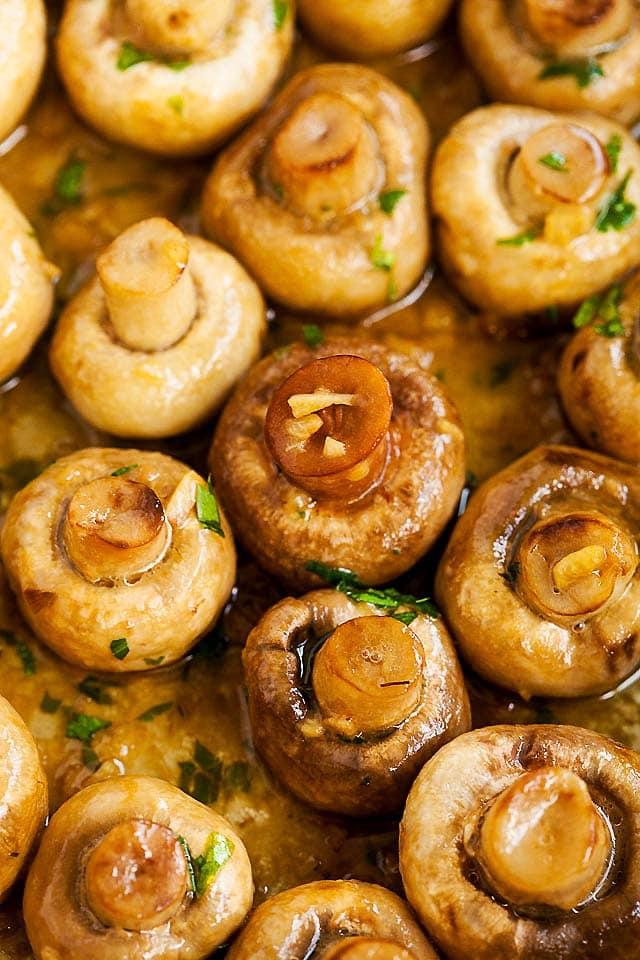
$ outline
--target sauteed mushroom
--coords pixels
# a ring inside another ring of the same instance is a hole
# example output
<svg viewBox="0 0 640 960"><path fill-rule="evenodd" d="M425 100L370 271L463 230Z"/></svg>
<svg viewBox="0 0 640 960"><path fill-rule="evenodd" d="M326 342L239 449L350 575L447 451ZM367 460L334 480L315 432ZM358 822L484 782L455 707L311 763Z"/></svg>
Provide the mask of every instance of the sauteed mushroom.
<svg viewBox="0 0 640 960"><path fill-rule="evenodd" d="M90 447L58 460L16 495L9 508L1 538L2 558L25 618L36 633L64 659L96 671L139 671L178 660L214 622L227 600L235 580L235 553L232 535L212 493L198 475L176 460L155 452Z"/></svg>
<svg viewBox="0 0 640 960"><path fill-rule="evenodd" d="M71 300L60 318L51 347L51 367L71 401L87 420L99 428L118 435L133 437L161 437L188 430L209 417L222 403L233 384L258 357L265 326L264 304L259 290L240 265L230 255L199 237L188 237L164 218L151 218L127 228L97 259L97 275Z"/></svg>
<svg viewBox="0 0 640 960"><path fill-rule="evenodd" d="M80 114L108 138L162 154L183 155L206 152L225 139L257 111L278 80L291 47L293 35L293 0L276 5L270 0L219 0L215 4L204 0L127 0L114 6L107 0L67 0L57 39L57 63L71 101Z"/></svg>
<svg viewBox="0 0 640 960"><path fill-rule="evenodd" d="M384 77L368 68L347 64L323 64L297 74L266 112L236 141L219 156L205 187L201 214L206 231L238 256L270 297L292 308L342 316L361 313L403 296L415 285L425 269L429 248L424 182L428 134L422 113L410 97Z"/></svg>
<svg viewBox="0 0 640 960"><path fill-rule="evenodd" d="M42 0L8 0L2 5L1 18L2 73L3 81L0 93L0 139L4 139L14 128L28 107L36 91L41 77L46 55L46 10Z"/></svg>
<svg viewBox="0 0 640 960"><path fill-rule="evenodd" d="M210 456L211 472L238 536L264 567L297 589L318 584L318 579L305 569L310 559L353 570L367 583L383 583L405 571L430 548L454 510L464 479L464 443L458 415L438 383L406 357L383 346L349 338L333 338L315 350L297 343L262 360L241 384L220 417Z"/></svg>
<svg viewBox="0 0 640 960"><path fill-rule="evenodd" d="M400 866L407 895L425 928L450 960L511 960L515 955L525 960L621 958L635 954L640 923L636 907L640 897L640 803L638 796L640 757L597 733L569 726L491 726L468 733L443 748L423 769L411 789L400 830Z"/></svg>
<svg viewBox="0 0 640 960"><path fill-rule="evenodd" d="M286 598L268 611L249 635L243 657L248 693L249 710L254 742L271 768L295 795L318 809L354 816L382 815L399 809L421 764L443 744L470 727L470 711L462 674L448 633L441 620L404 610L408 625L368 603L359 603L334 590L317 590L298 599Z"/></svg>
<svg viewBox="0 0 640 960"><path fill-rule="evenodd" d="M640 217L636 216L640 197L640 149L625 129L597 115L555 114L529 107L494 105L474 110L455 125L438 149L433 168L432 194L442 261L455 284L473 304L503 316L574 305L606 287L640 261Z"/></svg>
<svg viewBox="0 0 640 960"><path fill-rule="evenodd" d="M424 936L404 901L389 891L379 886L354 880L324 880L310 883L282 892L259 906L229 952L229 960L273 960L286 950L287 960L436 960L436 953Z"/></svg>
<svg viewBox="0 0 640 960"><path fill-rule="evenodd" d="M243 843L229 822L168 783L146 776L122 776L88 786L66 801L53 817L30 870L25 890L24 915L28 936L37 960L63 957L67 960L144 960L154 955L170 960L187 957L200 960L224 943L242 922L252 905L253 887L250 862Z"/></svg>
<svg viewBox="0 0 640 960"><path fill-rule="evenodd" d="M539 447L492 478L475 493L457 525L438 569L435 591L461 652L475 670L487 679L527 697L532 695L568 697L596 694L612 689L640 664L640 572L638 550L640 527L640 470L599 455L570 447Z"/></svg>

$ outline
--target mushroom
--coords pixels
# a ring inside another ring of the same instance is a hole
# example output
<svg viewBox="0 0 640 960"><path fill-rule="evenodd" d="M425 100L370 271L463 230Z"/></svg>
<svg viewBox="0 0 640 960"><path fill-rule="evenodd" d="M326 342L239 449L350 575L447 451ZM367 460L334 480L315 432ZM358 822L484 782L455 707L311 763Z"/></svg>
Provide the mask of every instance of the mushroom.
<svg viewBox="0 0 640 960"><path fill-rule="evenodd" d="M44 824L48 811L48 791L46 777L34 739L20 716L5 698L0 696L0 901L4 898L23 869L32 847Z"/></svg>
<svg viewBox="0 0 640 960"><path fill-rule="evenodd" d="M70 100L82 117L108 138L161 154L181 156L207 152L230 136L262 106L278 80L293 44L294 0L216 0L125 0L115 5L108 0L67 0L57 39L57 63Z"/></svg>
<svg viewBox="0 0 640 960"><path fill-rule="evenodd" d="M298 0L299 15L304 27L309 30L320 43L347 58L362 59L393 55L417 46L430 38L436 32L452 6L452 0L372 0L352 0L348 4L337 0Z"/></svg>
<svg viewBox="0 0 640 960"><path fill-rule="evenodd" d="M3 237L0 246L0 288L2 299L2 308L0 312L0 383L9 378L28 356L35 343L47 324L53 304L53 281L57 276L58 270L46 261L29 223L17 207L9 193L0 187L0 219L3 225Z"/></svg>
<svg viewBox="0 0 640 960"><path fill-rule="evenodd" d="M24 901L24 918L28 937L37 960L63 957L67 960L146 960L151 956L171 960L202 960L229 938L241 924L252 905L253 887L250 861L242 841L228 821L165 781L145 776L117 776L84 788L64 803L53 816L27 878Z"/></svg>
<svg viewBox="0 0 640 960"><path fill-rule="evenodd" d="M210 464L219 493L239 537L261 565L296 590L318 585L318 578L306 569L310 559L353 570L367 584L386 582L410 568L434 543L454 511L464 480L464 441L457 412L438 382L407 357L380 345L350 338L332 338L314 350L298 343L261 360L237 389L220 418L211 449Z"/></svg>
<svg viewBox="0 0 640 960"><path fill-rule="evenodd" d="M97 273L68 304L57 325L50 352L52 370L76 408L94 426L117 435L131 437L162 437L190 429L210 417L248 367L258 358L265 327L265 308L259 289L234 258L212 244L195 236L186 237L176 226L162 218L150 218L128 228L97 258Z"/></svg>
<svg viewBox="0 0 640 960"><path fill-rule="evenodd" d="M391 892L377 885L353 880L323 880L302 885L280 893L258 907L229 951L228 960L268 960L286 955L287 960L437 960L437 955L423 934L404 901Z"/></svg>
<svg viewBox="0 0 640 960"><path fill-rule="evenodd" d="M638 551L640 528L640 470L600 455L568 447L548 446L535 449L486 482L472 497L466 513L459 519L436 574L436 595L463 657L483 678L528 697L534 695L560 697L588 696L611 690L640 665L640 571Z"/></svg>
<svg viewBox="0 0 640 960"><path fill-rule="evenodd" d="M235 581L235 551L231 531L210 487L188 467L160 453L106 448L88 448L57 460L15 496L8 510L0 544L8 577L25 618L36 634L64 659L89 669L116 672L140 671L179 660L211 626L224 607Z"/></svg>
<svg viewBox="0 0 640 960"><path fill-rule="evenodd" d="M423 275L429 252L429 241L424 178L428 143L427 123L413 99L384 77L368 68L350 64L323 64L298 73L259 119L219 156L206 183L201 209L205 230L239 257L269 296L291 308L340 316L360 314L406 295Z"/></svg>
<svg viewBox="0 0 640 960"><path fill-rule="evenodd" d="M39 84L46 58L46 9L42 0L6 0L2 5L0 24L2 39L1 43L2 73L3 82L0 92L0 141L10 134L29 106Z"/></svg>
<svg viewBox="0 0 640 960"><path fill-rule="evenodd" d="M504 726L476 729L444 747L423 768L411 789L400 829L400 866L406 893L423 926L450 960L535 960L621 958L635 955L640 927L637 906L640 899L640 798L640 756L601 735L577 727L554 725Z"/></svg>
<svg viewBox="0 0 640 960"><path fill-rule="evenodd" d="M377 816L399 810L418 769L442 744L470 728L470 710L463 679L451 639L441 620L403 608L400 621L371 603L354 601L338 591L321 589L297 599L287 597L269 610L250 633L243 656L254 744L277 776L295 795L317 809L353 816Z"/></svg>
<svg viewBox="0 0 640 960"><path fill-rule="evenodd" d="M577 322L583 325L566 347L558 371L558 387L566 414L573 428L584 443L612 456L640 464L640 314L640 273L636 275L623 286L614 286L605 296L588 301L577 316Z"/></svg>
<svg viewBox="0 0 640 960"><path fill-rule="evenodd" d="M456 286L476 306L503 316L573 306L605 288L640 261L640 217L636 214L640 198L640 150L628 131L608 119L594 115L555 114L533 108L497 105L477 109L455 124L437 150L433 170L432 193L441 260Z"/></svg>
<svg viewBox="0 0 640 960"><path fill-rule="evenodd" d="M635 69L640 56L640 21L636 0L463 0L460 9L460 33L467 57L479 75L491 98L504 102L524 103L550 110L593 110L627 125L633 123L640 113L640 80Z"/></svg>

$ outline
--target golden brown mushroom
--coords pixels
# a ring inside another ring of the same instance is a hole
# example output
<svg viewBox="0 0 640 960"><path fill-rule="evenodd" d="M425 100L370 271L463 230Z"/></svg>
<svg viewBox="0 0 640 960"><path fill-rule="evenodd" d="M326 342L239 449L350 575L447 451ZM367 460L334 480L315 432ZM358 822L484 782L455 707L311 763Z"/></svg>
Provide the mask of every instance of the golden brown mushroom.
<svg viewBox="0 0 640 960"><path fill-rule="evenodd" d="M258 357L265 328L265 310L260 291L240 265L228 253L197 237L188 237L164 218L151 218L127 228L97 259L97 275L72 299L61 316L52 342L50 358L53 371L74 405L91 424L110 433L131 437L162 437L190 429L207 419L221 404L235 382Z"/></svg>
<svg viewBox="0 0 640 960"><path fill-rule="evenodd" d="M238 929L252 905L253 886L250 862L243 843L229 822L168 783L146 776L122 776L109 779L84 788L64 803L51 820L27 879L24 902L24 917L29 939L37 960L59 957L68 960L146 960L151 956L171 960L187 957L202 960L223 943Z"/></svg>
<svg viewBox="0 0 640 960"><path fill-rule="evenodd" d="M44 824L48 811L48 792L46 776L33 738L20 716L4 697L0 697L0 901L5 896L22 870L32 847Z"/></svg>
<svg viewBox="0 0 640 960"><path fill-rule="evenodd" d="M354 880L327 880L308 883L283 892L259 906L233 945L228 955L229 960L275 960L286 953L287 960L436 960L437 955L415 921L405 902L389 891L379 886Z"/></svg>
<svg viewBox="0 0 640 960"><path fill-rule="evenodd" d="M640 756L602 736L571 726L493 726L468 733L450 743L425 765L410 792L400 830L400 867L407 896L424 927L450 960L513 960L544 960L561 957L592 960L633 956L637 948L640 923L636 907L640 897L640 802L638 795Z"/></svg>
<svg viewBox="0 0 640 960"><path fill-rule="evenodd" d="M523 103L550 110L592 110L630 125L640 114L640 79L635 68L640 56L640 19L636 0L463 0L460 10L460 30L466 53L492 99L506 102Z"/></svg>
<svg viewBox="0 0 640 960"><path fill-rule="evenodd" d="M454 125L436 153L432 178L432 196L442 262L457 287L476 306L504 316L572 306L603 289L640 262L640 149L626 130L606 118L585 114L556 114L528 107L493 105L475 110Z"/></svg>
<svg viewBox="0 0 640 960"><path fill-rule="evenodd" d="M612 456L631 462L640 463L640 273L636 275L622 287L614 287L604 296L586 302L577 316L577 322L584 324L565 349L558 371L558 387L566 414L573 428L584 443Z"/></svg>
<svg viewBox="0 0 640 960"><path fill-rule="evenodd" d="M580 449L540 446L492 478L475 493L465 514L459 519L437 572L436 595L463 657L486 679L524 695L571 697L602 693L613 688L640 665L640 570L638 552L640 529L640 471L632 466Z"/></svg>
<svg viewBox="0 0 640 960"><path fill-rule="evenodd" d="M95 671L138 671L179 659L213 623L225 605L235 580L235 552L231 530L205 482L188 467L160 453L91 447L56 461L15 496L10 506L1 538L2 558L25 619L44 642L65 659Z"/></svg>
<svg viewBox="0 0 640 960"><path fill-rule="evenodd" d="M79 114L108 138L158 153L178 156L206 152L231 134L258 110L276 84L291 49L293 36L294 0L215 0L127 0L114 6L107 0L67 0L57 39L57 63L69 96Z"/></svg>
<svg viewBox="0 0 640 960"><path fill-rule="evenodd" d="M269 610L249 635L243 657L248 692L249 712L255 745L276 774L296 796L318 809L354 816L376 816L399 810L418 769L440 746L470 727L470 711L462 674L448 633L441 620L402 608L410 621L409 626L371 604L355 602L336 590L316 590L298 599L286 598Z"/></svg>
<svg viewBox="0 0 640 960"><path fill-rule="evenodd" d="M46 9L42 0L4 0L0 14L2 76L3 80L0 92L0 141L10 134L28 107L36 91L41 77L46 55Z"/></svg>
<svg viewBox="0 0 640 960"><path fill-rule="evenodd" d="M206 231L239 257L269 296L292 308L342 316L361 313L402 297L416 284L425 269L429 248L424 179L429 134L422 114L411 98L383 76L365 67L347 64L323 64L297 74L265 113L219 157L205 186L201 213Z"/></svg>
<svg viewBox="0 0 640 960"><path fill-rule="evenodd" d="M353 570L368 584L388 581L408 569L429 549L452 514L464 480L464 442L457 412L437 382L406 357L383 346L349 338L333 338L315 350L297 343L262 360L241 384L221 415L211 450L210 463L218 491L240 539L264 567L297 589L317 585L318 579L305 569L310 559Z"/></svg>
<svg viewBox="0 0 640 960"><path fill-rule="evenodd" d="M430 38L441 25L452 5L452 0L351 0L347 3L342 0L299 0L298 5L300 18L304 27L309 30L320 43L345 57L357 60L396 54L417 46Z"/></svg>

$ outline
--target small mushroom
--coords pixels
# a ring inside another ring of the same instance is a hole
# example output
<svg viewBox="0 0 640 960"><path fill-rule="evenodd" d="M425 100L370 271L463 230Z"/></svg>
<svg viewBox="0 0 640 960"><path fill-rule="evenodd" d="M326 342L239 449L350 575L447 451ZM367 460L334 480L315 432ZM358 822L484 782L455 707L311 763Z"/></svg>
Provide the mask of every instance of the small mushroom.
<svg viewBox="0 0 640 960"><path fill-rule="evenodd" d="M46 10L43 0L5 0L0 11L2 75L2 86L0 90L0 141L10 134L29 106L39 84L46 58ZM6 226L6 216L2 215L2 222Z"/></svg>
<svg viewBox="0 0 640 960"><path fill-rule="evenodd" d="M235 581L235 551L231 532L212 491L198 475L184 465L160 453L91 447L56 461L15 496L8 511L0 545L6 570L25 618L38 636L64 659L89 669L115 672L138 671L179 660L211 626L224 607Z"/></svg>
<svg viewBox="0 0 640 960"><path fill-rule="evenodd" d="M240 385L220 417L210 455L211 472L238 536L263 566L296 589L317 585L318 579L305 569L310 559L353 570L368 584L388 581L411 567L435 542L455 508L464 479L464 441L457 412L438 383L408 358L381 345L348 338L333 338L315 350L298 343L263 359Z"/></svg>
<svg viewBox="0 0 640 960"><path fill-rule="evenodd" d="M349 4L338 0L298 0L299 13L302 24L323 45L345 57L359 60L396 54L417 46L430 38L436 32L452 6L452 0L350 0Z"/></svg>
<svg viewBox="0 0 640 960"><path fill-rule="evenodd" d="M162 154L181 156L207 152L230 136L259 109L277 83L293 44L294 0L275 5L271 0L126 0L114 6L109 0L67 0L57 39L57 63L69 97L81 116L109 139Z"/></svg>
<svg viewBox="0 0 640 960"><path fill-rule="evenodd" d="M354 880L325 880L310 883L284 891L259 906L229 951L228 960L269 960L286 955L287 960L437 960L437 955L423 934L404 901L394 894L379 886Z"/></svg>
<svg viewBox="0 0 640 960"><path fill-rule="evenodd" d="M44 824L48 811L48 791L46 778L35 742L24 722L8 701L0 696L0 901L4 898L23 869L32 847Z"/></svg>
<svg viewBox="0 0 640 960"><path fill-rule="evenodd" d="M228 821L166 782L146 776L122 776L109 779L84 788L63 804L52 818L30 870L25 889L24 916L28 937L37 960L63 957L67 960L141 960L161 956L165 960L202 960L227 940L242 923L252 904L253 886L250 862L242 841Z"/></svg>
<svg viewBox="0 0 640 960"><path fill-rule="evenodd" d="M537 448L489 480L475 493L456 527L437 571L436 594L462 655L483 678L526 696L572 697L598 694L612 689L640 665L640 572L638 546L640 531L640 469L579 449L550 446Z"/></svg>
<svg viewBox="0 0 640 960"><path fill-rule="evenodd" d="M585 305L591 320L577 332L565 349L558 371L558 386L565 412L573 428L584 443L614 457L640 464L640 312L640 273L636 275L622 287L614 287L599 303Z"/></svg>
<svg viewBox="0 0 640 960"><path fill-rule="evenodd" d="M592 110L625 124L632 124L640 114L640 79L634 70L640 56L640 22L636 0L463 0L460 9L460 33L466 53L492 99L504 102L521 103L552 110Z"/></svg>
<svg viewBox="0 0 640 960"><path fill-rule="evenodd" d="M638 795L640 756L604 737L580 728L555 725L495 726L469 732L442 748L422 769L410 792L400 830L400 867L407 896L423 926L450 960L513 960L555 960L559 957L594 960L634 956L640 927L636 906L640 898L640 802Z"/></svg>
<svg viewBox="0 0 640 960"><path fill-rule="evenodd" d="M260 118L219 156L205 186L201 213L206 231L239 257L269 296L291 308L340 316L361 314L407 294L425 270L429 249L424 177L429 136L423 114L409 96L384 77L368 68L350 64L323 64L298 73Z"/></svg>
<svg viewBox="0 0 640 960"><path fill-rule="evenodd" d="M286 598L269 610L249 635L243 656L248 693L249 712L255 745L275 773L298 798L319 809L351 816L376 816L399 810L418 769L440 746L470 727L469 705L460 667L448 632L441 620L418 614L407 625L369 603L357 603L335 590L316 590L298 599Z"/></svg>
<svg viewBox="0 0 640 960"><path fill-rule="evenodd" d="M453 126L436 153L432 177L432 196L442 263L457 287L476 306L504 317L572 306L601 291L640 261L640 150L628 131L602 116L556 114L532 108L496 104L475 110Z"/></svg>
<svg viewBox="0 0 640 960"><path fill-rule="evenodd" d="M258 357L265 328L265 307L259 290L241 266L228 253L197 237L187 237L175 226L163 218L152 218L133 225L116 238L97 260L97 275L80 290L62 313L52 341L50 356L53 372L78 411L94 426L114 434L129 437L163 437L191 429L209 417L223 402L234 383Z"/></svg>

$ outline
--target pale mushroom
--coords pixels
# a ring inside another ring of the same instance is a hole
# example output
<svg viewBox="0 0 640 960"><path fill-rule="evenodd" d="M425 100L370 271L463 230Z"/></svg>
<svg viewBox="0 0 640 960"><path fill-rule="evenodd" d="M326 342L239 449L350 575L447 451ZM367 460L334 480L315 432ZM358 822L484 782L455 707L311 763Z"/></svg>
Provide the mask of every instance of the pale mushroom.
<svg viewBox="0 0 640 960"><path fill-rule="evenodd" d="M39 84L46 58L46 9L43 0L5 0L0 9L0 60L2 64L2 86L0 90L0 141L10 134L29 106Z"/></svg>

